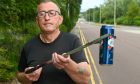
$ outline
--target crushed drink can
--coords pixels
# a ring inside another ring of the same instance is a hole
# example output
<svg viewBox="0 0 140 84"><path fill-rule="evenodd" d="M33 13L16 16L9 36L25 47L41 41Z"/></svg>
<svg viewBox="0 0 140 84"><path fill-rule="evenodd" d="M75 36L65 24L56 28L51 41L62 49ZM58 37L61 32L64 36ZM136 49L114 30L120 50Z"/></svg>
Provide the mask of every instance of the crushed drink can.
<svg viewBox="0 0 140 84"><path fill-rule="evenodd" d="M104 39L100 42L99 55L99 64L113 64L113 56L114 42L114 31L113 26L103 25L100 30L100 36L104 35L105 34L110 34L112 35Z"/></svg>

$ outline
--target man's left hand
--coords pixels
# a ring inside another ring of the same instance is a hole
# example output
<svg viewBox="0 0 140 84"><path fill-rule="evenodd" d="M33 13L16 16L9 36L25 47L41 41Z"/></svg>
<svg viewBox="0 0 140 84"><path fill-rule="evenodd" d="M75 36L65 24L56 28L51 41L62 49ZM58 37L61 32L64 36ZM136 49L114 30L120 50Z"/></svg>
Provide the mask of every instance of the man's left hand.
<svg viewBox="0 0 140 84"><path fill-rule="evenodd" d="M52 54L52 59L53 63L56 68L61 69L65 68L65 67L70 61L70 56L66 57L63 56L58 54L56 52Z"/></svg>

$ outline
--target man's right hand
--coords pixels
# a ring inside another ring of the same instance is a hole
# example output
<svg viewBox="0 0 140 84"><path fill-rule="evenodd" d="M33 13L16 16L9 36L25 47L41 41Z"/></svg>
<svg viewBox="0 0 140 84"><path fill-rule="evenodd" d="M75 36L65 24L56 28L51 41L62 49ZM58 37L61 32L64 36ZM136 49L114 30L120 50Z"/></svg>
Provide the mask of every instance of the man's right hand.
<svg viewBox="0 0 140 84"><path fill-rule="evenodd" d="M42 69L42 67L29 74L26 74L25 72L25 77L30 81L37 81L39 79ZM24 70L26 71L30 69L34 67L29 67Z"/></svg>

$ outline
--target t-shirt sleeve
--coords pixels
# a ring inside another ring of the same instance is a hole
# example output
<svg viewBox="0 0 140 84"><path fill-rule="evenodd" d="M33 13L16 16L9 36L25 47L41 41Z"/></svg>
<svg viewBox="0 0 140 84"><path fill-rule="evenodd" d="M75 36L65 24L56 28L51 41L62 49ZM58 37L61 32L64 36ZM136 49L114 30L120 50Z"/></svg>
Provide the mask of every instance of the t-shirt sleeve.
<svg viewBox="0 0 140 84"><path fill-rule="evenodd" d="M18 67L18 71L23 72L24 72L25 68L27 68L27 61L24 48L23 48L21 52L21 56L20 57Z"/></svg>
<svg viewBox="0 0 140 84"><path fill-rule="evenodd" d="M82 50L78 52L71 55L71 59L72 59L77 63L83 62L87 62L87 60L84 53L83 48ZM79 38L78 37L74 39L73 45L73 49L74 49L82 45Z"/></svg>

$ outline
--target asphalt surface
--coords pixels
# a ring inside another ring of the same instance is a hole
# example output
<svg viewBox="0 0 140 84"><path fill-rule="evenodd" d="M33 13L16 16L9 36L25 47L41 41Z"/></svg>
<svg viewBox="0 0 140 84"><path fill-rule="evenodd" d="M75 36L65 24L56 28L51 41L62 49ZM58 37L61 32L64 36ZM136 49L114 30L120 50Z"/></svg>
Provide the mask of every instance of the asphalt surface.
<svg viewBox="0 0 140 84"><path fill-rule="evenodd" d="M117 28L115 28L115 34L117 38L115 39L114 48L114 52L113 65L100 65L99 62L99 44L93 45L89 47L92 54L94 61L95 59L95 64L97 68L98 72L100 76L100 79L98 78L94 68L92 66L92 70L94 75L95 83L98 84L102 84L98 81L102 81L103 84L140 84L140 27L136 27L122 26L117 26ZM77 23L77 26L75 27L79 27L83 33L87 41L90 41L100 36L100 31L101 25L92 23L82 22L81 23Z"/></svg>

